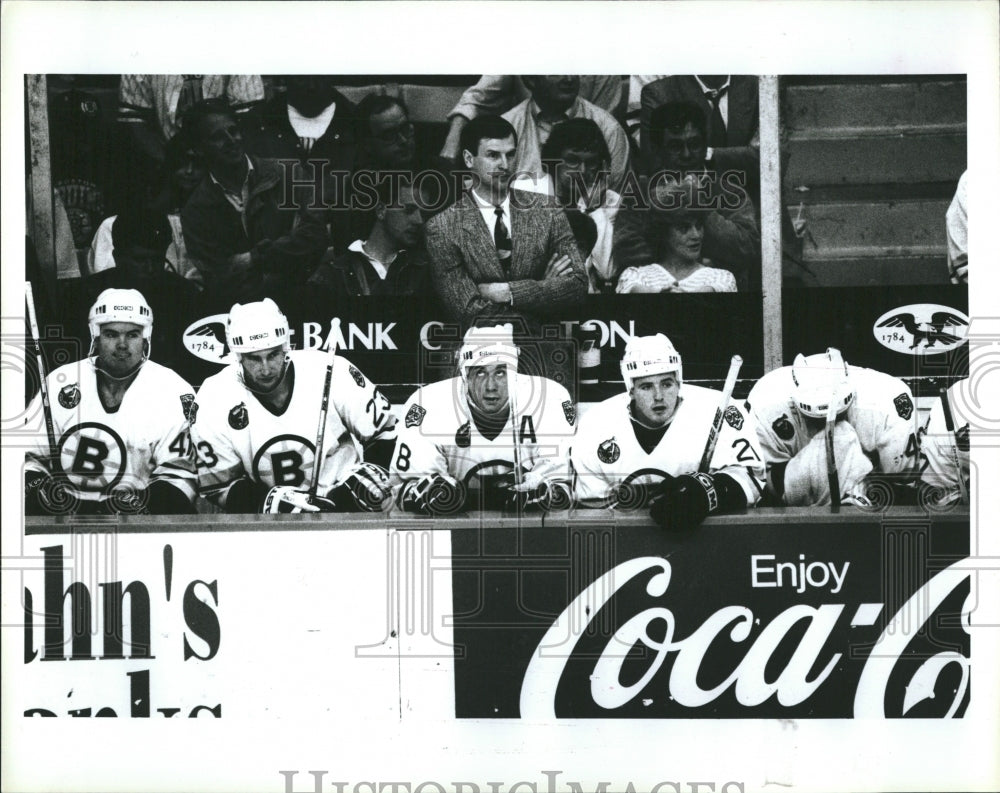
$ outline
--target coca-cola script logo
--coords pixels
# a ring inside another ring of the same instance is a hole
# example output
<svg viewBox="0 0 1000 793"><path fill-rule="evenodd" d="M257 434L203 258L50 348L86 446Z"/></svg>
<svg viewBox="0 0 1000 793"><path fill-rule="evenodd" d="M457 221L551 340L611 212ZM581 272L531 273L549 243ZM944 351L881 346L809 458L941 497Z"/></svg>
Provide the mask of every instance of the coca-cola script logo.
<svg viewBox="0 0 1000 793"><path fill-rule="evenodd" d="M724 605L699 624L685 625L683 613L675 614L659 602L632 615L626 614L593 663L588 694L597 707L611 711L641 697L643 702L666 697L682 708L703 708L732 689L739 705L751 709L775 696L782 707L799 706L825 685L834 685L845 661L843 648L829 641L835 625L846 617L852 626L874 626L885 608L883 603L790 605L765 624L745 605ZM888 621L868 654L854 689L853 716L859 718L905 716L921 703L947 691L951 701L935 702L943 717L956 716L969 688L970 659L952 647L912 657L910 642L927 628L935 611L969 579L969 572L958 562L931 577ZM564 609L535 648L524 675L520 693L520 716L529 720L549 721L556 718L556 692L580 642L602 611L629 582L646 577L645 595L651 600L664 598L671 582L672 566L665 558L644 555L619 564L592 582ZM703 663L712 649L732 658L728 675L720 681L704 679ZM626 660L639 650L645 671L640 676L622 674ZM961 627L968 634L971 597L966 593L961 610ZM954 684L944 687L937 685L946 668ZM801 574L818 578L822 570L805 568ZM904 690L899 703L886 692ZM670 657L669 674L656 676ZM840 570L841 583L848 569Z"/></svg>

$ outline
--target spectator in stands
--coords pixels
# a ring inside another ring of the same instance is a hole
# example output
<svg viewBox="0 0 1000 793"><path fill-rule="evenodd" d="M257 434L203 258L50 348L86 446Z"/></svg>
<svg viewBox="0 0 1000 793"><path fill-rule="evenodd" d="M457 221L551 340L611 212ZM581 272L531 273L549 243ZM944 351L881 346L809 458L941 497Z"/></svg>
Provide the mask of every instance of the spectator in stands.
<svg viewBox="0 0 1000 793"><path fill-rule="evenodd" d="M615 291L622 293L692 292L736 292L736 280L730 271L710 266L710 262L701 257L706 210L697 209L694 187L690 181L678 185L659 183L656 188L656 200L649 214L651 237L656 247L657 263L627 268L621 275Z"/></svg>
<svg viewBox="0 0 1000 793"><path fill-rule="evenodd" d="M428 222L427 241L435 287L453 316L466 324L483 315L492 317L512 313L527 313L540 319L550 311L575 305L585 292L585 276L579 254L564 214L539 206L539 201L521 192L513 202L508 188L516 155L517 135L508 120L483 114L463 129L462 153L466 167L473 173L473 187L452 206Z"/></svg>
<svg viewBox="0 0 1000 793"><path fill-rule="evenodd" d="M966 186L967 172L964 172L959 180L956 192L946 214L946 224L949 274L951 282L957 284L968 284L968 226L966 204Z"/></svg>
<svg viewBox="0 0 1000 793"><path fill-rule="evenodd" d="M727 75L671 75L667 76L654 76L646 83L643 76L633 78L633 85L639 88L640 141L642 154L648 163L656 148L651 139L651 114L657 107L674 102L688 102L697 106L708 121L706 127L707 158L715 162L718 169L740 169L754 176L759 173L758 106L758 79L753 76Z"/></svg>
<svg viewBox="0 0 1000 793"><path fill-rule="evenodd" d="M679 102L660 106L650 115L656 170L651 179L640 179L638 195L623 201L614 225L614 255L618 268L640 267L656 261L654 227L650 223L651 191L661 182L687 180L695 183L699 207L709 209L704 216L704 233L702 255L734 274L739 290L760 288L760 234L754 205L746 191L738 181L716 171L712 162L707 159L706 119L701 110L691 103Z"/></svg>
<svg viewBox="0 0 1000 793"><path fill-rule="evenodd" d="M423 297L427 292L428 272L423 244L423 220L411 181L385 178L379 188L379 198L373 226L365 239L358 239L351 243L347 252L338 256L328 256L309 280L309 284L330 291L337 300L344 297L417 295Z"/></svg>
<svg viewBox="0 0 1000 793"><path fill-rule="evenodd" d="M180 130L184 113L200 101L219 97L243 122L263 101L265 96L263 81L259 75L234 75L122 74L119 88L119 111L118 120L127 127L133 144L140 154L141 169L146 179L165 161L166 145Z"/></svg>
<svg viewBox="0 0 1000 793"><path fill-rule="evenodd" d="M383 94L372 93L364 97L358 105L356 113L359 145L359 166L377 170L417 170L415 132L407 106L401 99Z"/></svg>
<svg viewBox="0 0 1000 793"><path fill-rule="evenodd" d="M150 208L166 214L172 230L172 240L166 252L165 266L168 271L201 285L202 275L196 264L188 256L181 227L180 210L204 177L206 172L203 159L190 141L189 136L182 131L167 143L163 185L159 193L150 201ZM112 226L117 216L113 215L102 222L96 231L88 253L88 273L93 274L114 267L112 236Z"/></svg>
<svg viewBox="0 0 1000 793"><path fill-rule="evenodd" d="M463 161L472 174L472 187L447 209L430 219L427 226L427 248L430 259L433 284L449 316L468 328L482 317L491 322L511 321L518 337L527 334L534 341L543 337L541 328L547 320L559 329L558 316L573 312L586 293L586 277L578 248L564 213L558 208L543 206L539 196L509 189L518 138L511 124L499 116L482 115L464 127L462 139ZM561 381L572 391L570 350L553 351L544 363L546 370L528 374L545 374Z"/></svg>
<svg viewBox="0 0 1000 793"><path fill-rule="evenodd" d="M612 255L613 226L620 199L619 194L607 187L610 153L605 139L598 125L590 119L578 118L557 123L542 149L541 156L545 174L541 180L523 177L512 182L512 188L533 191L553 196L566 212L579 244L581 239L577 231L594 227L595 236L586 247L585 263L590 293L613 292L617 276ZM581 213L591 220L590 224L583 223L576 218Z"/></svg>
<svg viewBox="0 0 1000 793"><path fill-rule="evenodd" d="M91 304L104 289L136 289L148 297L148 302L157 319L153 331L153 358L164 365L175 368L183 363L182 332L197 315L198 286L193 282L171 271L166 262L168 251L173 244L173 229L167 215L161 211L139 208L127 209L114 218L111 224L111 242L113 261L111 266L84 278L80 306Z"/></svg>
<svg viewBox="0 0 1000 793"><path fill-rule="evenodd" d="M530 91L519 77L508 75L483 75L479 81L465 91L457 104L448 115L449 133L440 154L445 160L456 161L460 159L460 141L461 131L468 122L483 113L501 114L530 97ZM580 75L579 96L617 117L621 114L624 97L622 78L617 75Z"/></svg>
<svg viewBox="0 0 1000 793"><path fill-rule="evenodd" d="M325 209L335 250L342 253L353 238L349 229L350 174L353 170L358 153L355 129L356 107L334 88L332 76L285 76L286 91L269 102L261 114L261 123L247 132L245 142L247 152L253 156L293 162L294 195L296 204L309 206L317 211Z"/></svg>
<svg viewBox="0 0 1000 793"><path fill-rule="evenodd" d="M192 135L205 159L208 172L181 212L185 243L190 254L201 266L206 289L220 304L253 301L304 282L315 268L328 245L329 235L320 215L306 204L289 205L288 197L292 194L287 183L292 174L276 161L247 156L235 117L225 104L208 99L189 112Z"/></svg>
<svg viewBox="0 0 1000 793"><path fill-rule="evenodd" d="M532 95L503 115L513 126L517 135L518 147L512 170L520 175L530 175L540 179L544 176L541 153L554 125L567 119L586 118L596 122L604 137L610 154L610 186L615 189L622 183L628 164L628 143L624 130L610 114L579 96L580 78L575 75L539 75L522 78Z"/></svg>

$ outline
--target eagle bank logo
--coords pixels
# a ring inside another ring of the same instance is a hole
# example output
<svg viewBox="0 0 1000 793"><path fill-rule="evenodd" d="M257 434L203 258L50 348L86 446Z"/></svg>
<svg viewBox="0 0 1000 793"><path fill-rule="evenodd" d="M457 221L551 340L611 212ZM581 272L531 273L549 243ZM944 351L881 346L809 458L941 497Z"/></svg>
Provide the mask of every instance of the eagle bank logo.
<svg viewBox="0 0 1000 793"><path fill-rule="evenodd" d="M925 700L933 700L934 716L956 717L969 690L970 659L956 646L918 653L911 643L918 637L926 637L936 612L955 596L962 599L960 627L968 635L972 595L961 591L970 578L959 562L937 573L915 592L886 622L862 662L853 660L862 642L852 643L847 654L833 651L837 635L878 625L886 604L865 602L795 603L768 620L744 605L724 605L698 624L684 624L684 610L676 614L662 603L672 580L672 566L665 558L649 556L627 560L595 580L567 606L538 643L526 667L521 686L519 713L523 719L547 721L557 718L557 691L570 685L584 687L569 693L578 704L587 701L608 716L633 701L669 701L673 715L691 715L696 708L711 712L723 698L734 697L738 708L749 712L773 699L785 710L810 701L824 687L836 689L836 700L851 701L845 669L849 662L862 663L853 691L853 712L845 710L838 717L879 718L926 714ZM752 587L817 588L840 600L847 600L841 589L850 566L771 562L772 556L755 556L752 561ZM604 608L623 609L625 601L614 603L623 589L646 581L641 599L630 602L616 630L587 651L580 649ZM583 656L590 674L575 677L566 671Z"/></svg>
<svg viewBox="0 0 1000 793"><path fill-rule="evenodd" d="M876 320L873 330L876 340L885 347L896 352L919 356L947 352L965 342L969 328L969 318L962 312L951 307L935 304L912 304L890 310Z"/></svg>
<svg viewBox="0 0 1000 793"><path fill-rule="evenodd" d="M209 316L196 320L183 332L182 341L185 348L193 355L203 360L222 365L227 365L233 361L226 337L226 326L228 315L223 313Z"/></svg>

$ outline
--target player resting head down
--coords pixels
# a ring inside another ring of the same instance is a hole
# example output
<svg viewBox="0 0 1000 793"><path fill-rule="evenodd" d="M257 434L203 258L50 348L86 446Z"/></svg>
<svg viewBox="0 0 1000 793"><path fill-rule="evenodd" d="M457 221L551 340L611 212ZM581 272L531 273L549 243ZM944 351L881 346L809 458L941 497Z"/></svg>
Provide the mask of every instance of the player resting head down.
<svg viewBox="0 0 1000 793"><path fill-rule="evenodd" d="M669 531L695 528L710 514L742 510L757 503L763 488L763 465L755 447L753 429L737 405L720 406L721 393L684 382L681 356L664 334L630 339L620 366L627 392L604 401L589 412L572 449L576 499L582 506L636 508L651 505L651 516ZM700 470L710 436L717 439L709 453L707 468Z"/></svg>
<svg viewBox="0 0 1000 793"><path fill-rule="evenodd" d="M203 420L198 439L201 462L200 486L205 497L232 513L257 512L380 511L392 501L386 468L395 440L395 421L390 404L373 383L345 359L332 353L291 350L288 320L271 298L231 307L226 330L228 344L237 361L205 381L200 392Z"/></svg>
<svg viewBox="0 0 1000 793"><path fill-rule="evenodd" d="M774 370L758 380L747 399L755 418L759 440L768 468L768 487L773 499L788 505L802 506L831 504L831 485L837 485L837 500L867 507L871 473L890 475L886 485L894 491L885 498L906 499L916 470L919 452L912 394L905 382L879 371L846 365L838 350L831 348L824 353L806 356L797 355L792 366ZM832 421L826 433L827 417Z"/></svg>
<svg viewBox="0 0 1000 793"><path fill-rule="evenodd" d="M100 294L88 313L91 342L87 360L62 365L47 377L36 403L45 395L57 398L44 408L52 422L47 445L42 437L26 457L26 514L100 514L139 513L172 514L192 512L196 485L195 461L189 431L197 412L193 389L173 371L149 360L154 315L142 293L133 289L106 289Z"/></svg>
<svg viewBox="0 0 1000 793"><path fill-rule="evenodd" d="M460 376L420 388L407 403L392 470L401 483L397 499L404 510L427 514L442 514L464 508L503 509L564 508L569 505L568 443L575 431L576 408L564 387L546 378L517 373L519 351L514 342L511 324L469 329L459 353Z"/></svg>

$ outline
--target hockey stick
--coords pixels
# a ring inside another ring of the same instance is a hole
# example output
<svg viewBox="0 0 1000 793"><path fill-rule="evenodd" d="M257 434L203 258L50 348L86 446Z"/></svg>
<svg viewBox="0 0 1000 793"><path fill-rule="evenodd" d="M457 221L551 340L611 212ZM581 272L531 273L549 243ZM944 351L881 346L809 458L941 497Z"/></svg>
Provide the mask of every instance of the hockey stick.
<svg viewBox="0 0 1000 793"><path fill-rule="evenodd" d="M507 365L507 370L509 374L508 381L508 398L510 407L512 431L514 476L515 486L520 486L523 482L523 472L521 468L521 457L518 436L518 428L517 383L517 365Z"/></svg>
<svg viewBox="0 0 1000 793"><path fill-rule="evenodd" d="M25 293L27 309L35 356L40 382L40 393L47 433L51 462L55 463L57 452L57 447L54 424L49 397L44 360L42 354L32 286L30 282L25 281Z"/></svg>
<svg viewBox="0 0 1000 793"><path fill-rule="evenodd" d="M731 357L730 367L724 384L718 408L715 413L702 457L697 471L704 473L708 473L722 426L724 415L731 397L742 363L742 358L738 354Z"/></svg>
<svg viewBox="0 0 1000 793"><path fill-rule="evenodd" d="M969 495L963 474L960 459L960 451L958 447L957 433L955 433L953 416L948 395L948 387L941 388L940 396L942 404L945 425L948 432L951 443L953 455L953 459L956 469L960 492L964 504L969 502Z"/></svg>
<svg viewBox="0 0 1000 793"><path fill-rule="evenodd" d="M826 453L827 471L831 502L831 513L839 513L841 504L841 498L839 476L836 465L834 441L834 434L839 405L836 398L837 390L835 385L830 394L826 413L824 434ZM843 367L843 363L839 351L829 347L828 352L832 365Z"/></svg>
<svg viewBox="0 0 1000 793"><path fill-rule="evenodd" d="M325 440L326 428L336 347L331 334L329 354L325 378L316 436L316 447L314 455L314 466L308 493L310 503L314 500L317 494L321 467L323 462L323 448Z"/></svg>

